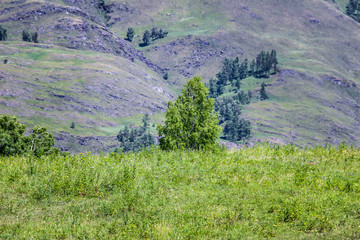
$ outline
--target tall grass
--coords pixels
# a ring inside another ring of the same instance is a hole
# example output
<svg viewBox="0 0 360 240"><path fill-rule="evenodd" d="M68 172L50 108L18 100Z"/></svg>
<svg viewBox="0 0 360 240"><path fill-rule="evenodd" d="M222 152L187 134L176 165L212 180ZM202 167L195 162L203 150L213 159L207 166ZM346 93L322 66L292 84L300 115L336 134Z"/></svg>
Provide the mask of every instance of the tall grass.
<svg viewBox="0 0 360 240"><path fill-rule="evenodd" d="M49 156L37 159L26 157L0 158L0 239L175 239L250 239L254 238L303 239L360 239L360 150L345 146L308 149L299 149L292 146L277 147L265 146L258 147L236 151L194 152L164 152L155 148L134 154L114 154L96 156L89 154L82 154L71 156Z"/></svg>

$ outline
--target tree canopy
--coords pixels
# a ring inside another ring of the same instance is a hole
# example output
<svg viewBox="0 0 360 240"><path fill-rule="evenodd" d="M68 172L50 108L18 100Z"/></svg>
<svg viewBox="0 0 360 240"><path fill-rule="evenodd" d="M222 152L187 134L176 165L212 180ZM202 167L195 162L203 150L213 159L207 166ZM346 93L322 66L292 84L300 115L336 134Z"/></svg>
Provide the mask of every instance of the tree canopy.
<svg viewBox="0 0 360 240"><path fill-rule="evenodd" d="M26 129L25 125L20 123L20 122L16 117L12 117L8 115L0 115L0 156L4 156L21 155L26 153L34 155L38 157L42 155L55 152L59 152L59 150L53 147L54 145L54 138L52 133L47 131L46 127L40 126L35 126L31 132L30 135L26 136L23 135Z"/></svg>
<svg viewBox="0 0 360 240"><path fill-rule="evenodd" d="M214 111L214 99L208 98L209 91L201 81L201 77L194 77L193 79L189 80L182 91L182 94L176 99L174 103L169 102L165 118L165 125L158 125L158 130L160 138L160 146L163 150L186 149L192 149L196 150L209 148L216 145L216 141L221 130L221 128L218 124L218 116Z"/></svg>

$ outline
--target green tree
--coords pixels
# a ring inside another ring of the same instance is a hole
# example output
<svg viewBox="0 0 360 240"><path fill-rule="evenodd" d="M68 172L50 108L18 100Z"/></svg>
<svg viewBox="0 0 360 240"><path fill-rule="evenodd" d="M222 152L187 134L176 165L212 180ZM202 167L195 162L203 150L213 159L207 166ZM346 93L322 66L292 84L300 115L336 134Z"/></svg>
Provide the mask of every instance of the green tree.
<svg viewBox="0 0 360 240"><path fill-rule="evenodd" d="M265 85L265 83L262 83L261 85L260 94L260 98L261 102L263 100L265 100L269 98L266 92Z"/></svg>
<svg viewBox="0 0 360 240"><path fill-rule="evenodd" d="M132 42L135 35L135 32L133 28L129 27L127 31L126 40L129 40L127 41Z"/></svg>
<svg viewBox="0 0 360 240"><path fill-rule="evenodd" d="M27 42L31 42L32 41L31 36L28 31L24 30L23 29L22 36L22 40Z"/></svg>
<svg viewBox="0 0 360 240"><path fill-rule="evenodd" d="M145 132L149 127L150 125L150 119L149 114L145 114L143 118L142 119L143 127Z"/></svg>
<svg viewBox="0 0 360 240"><path fill-rule="evenodd" d="M19 155L24 153L25 151L25 143L23 140L23 134L26 130L26 126L20 123L20 121L15 117L11 117L7 115L0 115L0 155L5 156L15 155L19 154Z"/></svg>
<svg viewBox="0 0 360 240"><path fill-rule="evenodd" d="M354 19L356 19L357 14L357 10L359 10L359 5L358 0L349 0L348 4L346 6L346 14Z"/></svg>
<svg viewBox="0 0 360 240"><path fill-rule="evenodd" d="M6 41L7 39L7 29L3 28L0 24L0 41Z"/></svg>
<svg viewBox="0 0 360 240"><path fill-rule="evenodd" d="M150 37L151 35L149 30L146 30L143 35L143 45L146 46L150 44Z"/></svg>
<svg viewBox="0 0 360 240"><path fill-rule="evenodd" d="M234 118L225 125L224 130L224 134L226 139L232 141L239 141L250 138L251 132L251 125L250 121L239 118L239 116L237 116Z"/></svg>
<svg viewBox="0 0 360 240"><path fill-rule="evenodd" d="M219 121L218 116L214 111L214 99L208 97L209 91L201 81L201 77L194 77L193 79L189 80L182 92L182 94L176 99L174 103L169 102L166 114L165 125L158 125L158 130L160 138L160 146L163 150L184 149L192 149L196 150L210 148L216 144L216 141L221 130L221 127L217 125Z"/></svg>
<svg viewBox="0 0 360 240"><path fill-rule="evenodd" d="M38 34L39 33L35 32L31 34L31 39L34 43L38 43Z"/></svg>
<svg viewBox="0 0 360 240"><path fill-rule="evenodd" d="M47 154L53 151L54 149L53 147L55 142L54 137L52 133L47 131L46 127L41 126L37 126L35 127L34 127L30 135L26 137L25 138L25 142L27 142L27 151L32 154L38 157L42 155Z"/></svg>

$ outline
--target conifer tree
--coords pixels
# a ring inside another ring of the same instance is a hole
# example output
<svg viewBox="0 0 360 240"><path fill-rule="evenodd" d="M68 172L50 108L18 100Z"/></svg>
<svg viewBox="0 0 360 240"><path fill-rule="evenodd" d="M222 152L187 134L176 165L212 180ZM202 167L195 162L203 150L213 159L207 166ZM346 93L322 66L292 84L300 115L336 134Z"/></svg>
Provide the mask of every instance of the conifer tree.
<svg viewBox="0 0 360 240"><path fill-rule="evenodd" d="M150 39L151 35L149 31L150 30L145 30L144 34L143 35L143 45L146 46L150 44Z"/></svg>
<svg viewBox="0 0 360 240"><path fill-rule="evenodd" d="M7 39L7 29L3 28L0 24L0 41L6 41Z"/></svg>
<svg viewBox="0 0 360 240"><path fill-rule="evenodd" d="M22 35L22 40L27 42L31 42L32 41L31 36L28 32L29 31L23 30Z"/></svg>
<svg viewBox="0 0 360 240"><path fill-rule="evenodd" d="M265 83L262 83L261 85L260 94L260 98L261 102L263 100L265 100L269 98L266 92L265 85Z"/></svg>
<svg viewBox="0 0 360 240"><path fill-rule="evenodd" d="M126 40L129 40L127 41L132 42L135 35L135 32L133 28L129 27L127 31Z"/></svg>
<svg viewBox="0 0 360 240"><path fill-rule="evenodd" d="M34 43L38 43L38 34L39 33L35 32L31 34L31 39Z"/></svg>

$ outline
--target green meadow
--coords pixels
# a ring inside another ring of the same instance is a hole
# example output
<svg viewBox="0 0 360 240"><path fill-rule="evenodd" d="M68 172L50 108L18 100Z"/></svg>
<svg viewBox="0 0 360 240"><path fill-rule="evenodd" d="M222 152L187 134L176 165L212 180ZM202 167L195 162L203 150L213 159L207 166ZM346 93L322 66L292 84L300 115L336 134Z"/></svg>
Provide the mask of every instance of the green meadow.
<svg viewBox="0 0 360 240"><path fill-rule="evenodd" d="M262 239L266 238L281 239L360 239L360 150L345 145L299 149L291 145L285 146L262 145L251 148L230 151L226 150L217 150L204 152L184 151L164 152L155 147L138 153L98 155L87 153L75 155L34 157L0 157L0 239Z"/></svg>

